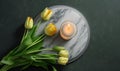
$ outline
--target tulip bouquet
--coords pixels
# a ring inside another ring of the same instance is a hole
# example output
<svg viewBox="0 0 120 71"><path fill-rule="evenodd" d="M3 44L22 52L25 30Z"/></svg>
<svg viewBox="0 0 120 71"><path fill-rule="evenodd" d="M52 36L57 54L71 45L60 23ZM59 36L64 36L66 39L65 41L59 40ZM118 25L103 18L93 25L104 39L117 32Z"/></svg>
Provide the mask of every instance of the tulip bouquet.
<svg viewBox="0 0 120 71"><path fill-rule="evenodd" d="M25 30L21 41L19 45L8 53L8 54L1 59L0 63L1 67L0 71L7 71L13 68L17 67L21 67L22 71L23 70L29 67L30 66L42 67L43 68L47 70L48 70L48 66L52 68L53 71L57 71L55 67L53 66L56 64L66 65L67 61L68 63L69 53L64 47L60 46L55 46L52 48L46 48L42 46L44 42L43 42L46 37L48 36L52 37L57 31L57 30L56 26L52 23L48 24L45 28L43 33L40 33L40 35L35 36L36 31L37 31L39 26L40 26L41 23L42 25L42 20L46 21L50 19L52 15L52 13L53 13L51 9L47 8L45 8L43 12L40 14L42 15L40 15L42 19L35 25L34 26L34 22L32 18L31 17L27 17L25 24ZM55 53L48 53L50 54L41 53L45 51L52 51Z"/></svg>

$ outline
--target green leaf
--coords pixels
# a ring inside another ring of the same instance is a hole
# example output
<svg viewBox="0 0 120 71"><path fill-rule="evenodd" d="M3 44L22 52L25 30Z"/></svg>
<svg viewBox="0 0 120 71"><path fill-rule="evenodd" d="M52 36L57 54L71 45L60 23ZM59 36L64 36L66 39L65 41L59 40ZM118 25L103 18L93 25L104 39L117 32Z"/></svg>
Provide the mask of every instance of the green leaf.
<svg viewBox="0 0 120 71"><path fill-rule="evenodd" d="M33 42L34 41L38 39L40 37L38 36L34 36L36 37L32 37Z"/></svg>
<svg viewBox="0 0 120 71"><path fill-rule="evenodd" d="M19 58L13 61L15 62L10 65L7 65L7 64L3 66L0 70L1 71L6 71L12 68L20 66L26 65L30 63L30 61L22 58Z"/></svg>
<svg viewBox="0 0 120 71"><path fill-rule="evenodd" d="M36 42L43 38L45 35L46 34L41 34L38 36L36 36L31 39L35 42Z"/></svg>
<svg viewBox="0 0 120 71"><path fill-rule="evenodd" d="M35 45L41 42L43 42L43 40L44 40L46 36L44 36L44 34L38 37L40 38L37 39L30 45L24 50L26 50Z"/></svg>
<svg viewBox="0 0 120 71"><path fill-rule="evenodd" d="M39 20L33 33L33 37L34 37L38 29L39 28L42 21L40 20Z"/></svg>
<svg viewBox="0 0 120 71"><path fill-rule="evenodd" d="M53 49L54 51L59 52L60 50L64 50L65 48L61 46L54 46Z"/></svg>
<svg viewBox="0 0 120 71"><path fill-rule="evenodd" d="M26 50L26 54L33 53L35 51L37 51L42 48L43 42L40 42L35 45Z"/></svg>
<svg viewBox="0 0 120 71"><path fill-rule="evenodd" d="M30 63L31 61L26 59L20 58L15 60L13 66L14 64L14 68L15 67L26 65Z"/></svg>
<svg viewBox="0 0 120 71"><path fill-rule="evenodd" d="M34 50L32 51L32 50L25 53L28 54L39 53L42 51L40 50Z"/></svg>
<svg viewBox="0 0 120 71"><path fill-rule="evenodd" d="M4 56L2 60L3 60L7 59L15 54L15 52L18 48L18 46L12 50L5 56Z"/></svg>
<svg viewBox="0 0 120 71"><path fill-rule="evenodd" d="M25 70L26 69L31 65L32 65L33 61L30 62L30 63L23 66L21 70Z"/></svg>
<svg viewBox="0 0 120 71"><path fill-rule="evenodd" d="M29 61L34 61L31 59L31 55L32 56L35 54L31 54L22 56L21 57Z"/></svg>
<svg viewBox="0 0 120 71"><path fill-rule="evenodd" d="M36 28L37 28L37 25L34 25L32 29L29 31L28 35L32 36L30 37L33 38L34 37Z"/></svg>
<svg viewBox="0 0 120 71"><path fill-rule="evenodd" d="M20 45L19 46L16 50L16 52L15 50L12 56L16 57L17 55L17 57L21 55L22 55L23 52L26 47L26 46L22 44Z"/></svg>
<svg viewBox="0 0 120 71"><path fill-rule="evenodd" d="M25 46L28 46L33 43L32 42L31 36L28 35L25 39L24 39L22 44Z"/></svg>
<svg viewBox="0 0 120 71"><path fill-rule="evenodd" d="M0 70L1 71L7 71L13 67L13 65L4 65Z"/></svg>
<svg viewBox="0 0 120 71"><path fill-rule="evenodd" d="M57 71L57 69L53 66L52 65L53 71Z"/></svg>
<svg viewBox="0 0 120 71"><path fill-rule="evenodd" d="M32 65L36 67L41 67L47 70L48 70L48 63L44 62L46 61L40 60L38 60L34 62L33 63Z"/></svg>
<svg viewBox="0 0 120 71"><path fill-rule="evenodd" d="M40 26L41 22L42 21L38 21L37 25L34 25L32 29L31 31L30 29L30 33L28 34L30 34L32 38L34 38L37 31Z"/></svg>
<svg viewBox="0 0 120 71"><path fill-rule="evenodd" d="M33 58L31 59L36 60L43 60L47 62L48 63L56 64L56 62L57 56L54 54L38 54L31 57Z"/></svg>
<svg viewBox="0 0 120 71"><path fill-rule="evenodd" d="M13 58L8 57L10 58L3 59L2 58L1 63L8 65L11 65L15 62L11 59Z"/></svg>
<svg viewBox="0 0 120 71"><path fill-rule="evenodd" d="M32 40L30 36L28 36L23 40L22 44L20 44L18 48L17 48L15 52L14 50L14 55L17 56L22 54L23 52L24 54L24 51L27 47L28 46L32 44Z"/></svg>
<svg viewBox="0 0 120 71"><path fill-rule="evenodd" d="M18 45L17 47L10 51L7 55L8 57L14 55L15 51L20 47Z"/></svg>
<svg viewBox="0 0 120 71"><path fill-rule="evenodd" d="M28 46L32 44L32 40L30 36L27 36L19 46L16 50L15 52L14 50L14 55L17 56L22 54L23 52L27 47Z"/></svg>

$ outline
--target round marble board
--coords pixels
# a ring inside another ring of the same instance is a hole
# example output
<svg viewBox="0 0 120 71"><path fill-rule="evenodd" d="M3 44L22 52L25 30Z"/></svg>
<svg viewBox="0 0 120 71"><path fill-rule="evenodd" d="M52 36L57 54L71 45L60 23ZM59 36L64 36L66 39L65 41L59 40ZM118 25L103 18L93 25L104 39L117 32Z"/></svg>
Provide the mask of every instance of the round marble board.
<svg viewBox="0 0 120 71"><path fill-rule="evenodd" d="M69 56L69 60L68 64L69 63L74 61L83 54L86 49L89 42L90 36L90 31L89 26L87 21L83 15L82 13L81 13L77 10L71 7L62 5L58 5L50 7L49 7L53 12L53 14L50 20L42 23L37 32L36 31L36 35L37 35L42 32L44 31L44 27L51 22L55 23L55 26L56 24L58 30L57 34L51 37L47 37L44 41L44 42L43 46L46 47L51 48L55 46L62 46L69 51L70 55ZM70 21L74 23L76 25L77 31L76 35L71 39L69 40L65 40L60 37L60 35L59 31L62 23L66 21ZM40 15L35 18L35 23L37 23L40 19ZM46 52L49 53L51 52Z"/></svg>

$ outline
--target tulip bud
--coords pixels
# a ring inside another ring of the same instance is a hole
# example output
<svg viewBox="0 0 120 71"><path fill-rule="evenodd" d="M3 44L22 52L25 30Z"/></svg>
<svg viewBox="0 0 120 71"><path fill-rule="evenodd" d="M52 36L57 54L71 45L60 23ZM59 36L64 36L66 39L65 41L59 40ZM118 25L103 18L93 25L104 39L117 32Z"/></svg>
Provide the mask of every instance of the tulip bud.
<svg viewBox="0 0 120 71"><path fill-rule="evenodd" d="M28 29L32 29L33 25L33 19L31 17L27 17L25 24L25 28Z"/></svg>
<svg viewBox="0 0 120 71"><path fill-rule="evenodd" d="M64 57L59 57L58 60L58 64L62 65L66 65L68 61L68 58Z"/></svg>
<svg viewBox="0 0 120 71"><path fill-rule="evenodd" d="M66 50L62 50L59 52L59 56L64 57L68 57L69 56L69 52Z"/></svg>
<svg viewBox="0 0 120 71"><path fill-rule="evenodd" d="M54 45L53 50L58 52L65 49L64 47L60 46L55 46Z"/></svg>
<svg viewBox="0 0 120 71"><path fill-rule="evenodd" d="M52 14L53 13L51 9L47 8L45 8L43 12L41 14L42 19L45 20L49 20L51 18Z"/></svg>
<svg viewBox="0 0 120 71"><path fill-rule="evenodd" d="M56 26L52 23L48 24L45 28L45 34L49 36L53 36L57 31L57 30Z"/></svg>

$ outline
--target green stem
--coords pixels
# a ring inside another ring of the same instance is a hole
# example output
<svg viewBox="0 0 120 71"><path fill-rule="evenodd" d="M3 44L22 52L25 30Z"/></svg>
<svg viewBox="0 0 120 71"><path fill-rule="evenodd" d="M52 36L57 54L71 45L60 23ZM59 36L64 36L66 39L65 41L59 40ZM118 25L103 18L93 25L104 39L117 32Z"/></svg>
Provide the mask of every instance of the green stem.
<svg viewBox="0 0 120 71"><path fill-rule="evenodd" d="M41 56L45 56L52 55L56 55L57 56L59 54L38 54Z"/></svg>
<svg viewBox="0 0 120 71"><path fill-rule="evenodd" d="M27 37L29 30L26 30L25 39Z"/></svg>
<svg viewBox="0 0 120 71"><path fill-rule="evenodd" d="M46 49L41 49L41 51L52 50L54 49L51 48L44 48Z"/></svg>
<svg viewBox="0 0 120 71"><path fill-rule="evenodd" d="M37 59L41 59L45 60L49 59L53 59L57 60L59 58L35 58Z"/></svg>
<svg viewBox="0 0 120 71"><path fill-rule="evenodd" d="M28 30L26 29L25 29L22 39L20 43L20 45L23 41L25 37L26 38L28 34Z"/></svg>
<svg viewBox="0 0 120 71"><path fill-rule="evenodd" d="M37 26L36 31L35 29L35 33L38 29L42 21L43 20L39 20Z"/></svg>
<svg viewBox="0 0 120 71"><path fill-rule="evenodd" d="M23 42L26 31L26 30L25 28L24 33L22 39L20 43L22 43Z"/></svg>
<svg viewBox="0 0 120 71"><path fill-rule="evenodd" d="M35 42L35 40L32 44L22 51L23 52L24 52L31 47L40 42L44 40L45 38L44 36L42 39L38 39L40 40ZM22 52L20 55L23 54Z"/></svg>
<svg viewBox="0 0 120 71"><path fill-rule="evenodd" d="M48 48L44 49L38 50L27 52L27 54L29 54L38 52L45 51L50 51L54 49L51 48Z"/></svg>
<svg viewBox="0 0 120 71"><path fill-rule="evenodd" d="M39 37L39 38L33 42L31 45L27 47L26 49L28 49L36 44L42 41L45 39L45 37L43 37L44 35ZM43 38L42 37L43 37ZM42 39L41 39L42 38Z"/></svg>
<svg viewBox="0 0 120 71"><path fill-rule="evenodd" d="M34 35L37 31L42 21L43 20L38 20L38 23L37 23L35 31L33 33L33 37Z"/></svg>
<svg viewBox="0 0 120 71"><path fill-rule="evenodd" d="M53 66L51 65L53 69L53 71L57 71L57 69Z"/></svg>
<svg viewBox="0 0 120 71"><path fill-rule="evenodd" d="M12 65L4 65L0 70L1 71L7 71L13 67Z"/></svg>
<svg viewBox="0 0 120 71"><path fill-rule="evenodd" d="M32 43L33 44L40 40L44 35L45 37L45 34L42 34L41 36Z"/></svg>

